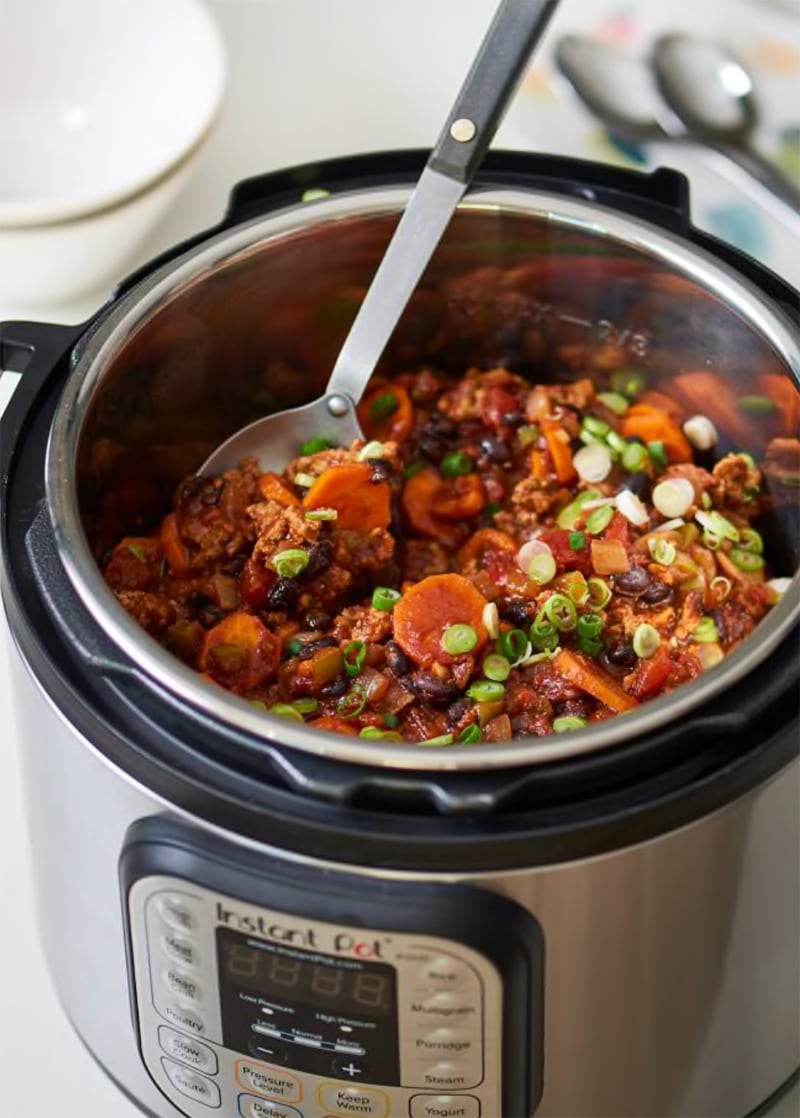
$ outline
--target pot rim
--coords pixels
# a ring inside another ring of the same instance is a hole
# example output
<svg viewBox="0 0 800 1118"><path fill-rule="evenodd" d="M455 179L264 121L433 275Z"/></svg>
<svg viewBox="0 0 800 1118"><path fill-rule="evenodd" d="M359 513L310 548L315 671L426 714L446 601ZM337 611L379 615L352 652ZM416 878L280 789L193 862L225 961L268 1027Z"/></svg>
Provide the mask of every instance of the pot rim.
<svg viewBox="0 0 800 1118"><path fill-rule="evenodd" d="M309 203L296 204L249 221L214 236L156 270L111 307L77 359L59 400L49 435L45 467L45 491L55 538L69 581L92 618L132 662L138 672L210 717L256 739L347 764L433 772L503 769L566 760L616 746L684 716L741 679L765 659L787 633L800 612L800 569L794 573L789 589L751 636L718 666L670 694L588 728L560 736L515 739L507 743L423 749L414 744L377 743L307 728L254 709L247 701L212 686L147 635L117 601L95 561L81 523L74 481L78 446L89 403L110 362L149 314L167 299L201 278L208 268L240 260L290 235L346 219L389 217L401 211L411 191L408 187L365 187ZM458 212L498 212L541 219L651 256L710 291L747 321L774 349L800 386L800 336L787 316L752 283L706 251L657 226L602 205L539 190L483 188L467 195Z"/></svg>

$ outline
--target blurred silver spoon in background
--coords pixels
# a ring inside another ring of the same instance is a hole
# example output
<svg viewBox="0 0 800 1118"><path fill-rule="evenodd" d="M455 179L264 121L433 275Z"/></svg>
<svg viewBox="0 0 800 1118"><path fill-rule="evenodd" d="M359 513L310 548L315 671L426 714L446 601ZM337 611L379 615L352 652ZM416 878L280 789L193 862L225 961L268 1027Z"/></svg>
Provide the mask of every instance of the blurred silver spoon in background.
<svg viewBox="0 0 800 1118"><path fill-rule="evenodd" d="M559 41L555 54L557 65L586 106L617 136L635 143L676 142L702 146L725 158L769 192L770 209L797 229L800 216L800 190L773 164L753 150L752 137L758 118L752 80L746 70L722 46L687 35L666 35L657 41L652 64L616 46L584 35L567 35Z"/></svg>

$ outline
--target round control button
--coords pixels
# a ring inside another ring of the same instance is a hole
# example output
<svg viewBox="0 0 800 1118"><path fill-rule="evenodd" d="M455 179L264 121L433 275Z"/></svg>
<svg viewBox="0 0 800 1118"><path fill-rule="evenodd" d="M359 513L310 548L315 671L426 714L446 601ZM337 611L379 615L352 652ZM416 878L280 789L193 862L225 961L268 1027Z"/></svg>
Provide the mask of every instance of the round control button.
<svg viewBox="0 0 800 1118"><path fill-rule="evenodd" d="M416 1024L425 1021L432 1027L440 1023L452 1024L471 1024L479 1019L478 1006L468 1000L453 993L441 992L410 1002L409 1014Z"/></svg>
<svg viewBox="0 0 800 1118"><path fill-rule="evenodd" d="M238 1101L239 1112L242 1118L303 1118L301 1111L286 1104L275 1102L249 1095L240 1095Z"/></svg>
<svg viewBox="0 0 800 1118"><path fill-rule="evenodd" d="M163 1006L159 1011L163 1017L187 1032L197 1036L204 1035L207 1031L205 1022L198 1014L174 1002L170 1002Z"/></svg>
<svg viewBox="0 0 800 1118"><path fill-rule="evenodd" d="M275 1101L289 1103L295 1103L301 1100L303 1092L302 1083L295 1075L267 1065L239 1059L235 1066L235 1076L238 1083L247 1090L252 1090Z"/></svg>
<svg viewBox="0 0 800 1118"><path fill-rule="evenodd" d="M361 1080L367 1077L370 1070L370 1065L365 1060L358 1056L348 1056L336 1056L331 1063L332 1070L334 1074L343 1078L351 1080Z"/></svg>
<svg viewBox="0 0 800 1118"><path fill-rule="evenodd" d="M419 1057L425 1056L434 1058L439 1057L461 1057L471 1053L474 1043L471 1030L463 1028L441 1027L425 1032L415 1038L414 1045L415 1055Z"/></svg>
<svg viewBox="0 0 800 1118"><path fill-rule="evenodd" d="M267 1037L261 1036L253 1036L248 1043L248 1051L255 1057L260 1060L266 1061L271 1064L288 1064L290 1055L286 1047L280 1047Z"/></svg>
<svg viewBox="0 0 800 1118"><path fill-rule="evenodd" d="M193 1099L209 1107L218 1108L221 1103L221 1094L218 1086L204 1076L171 1060L162 1057L161 1062L165 1072L172 1086L183 1095Z"/></svg>
<svg viewBox="0 0 800 1118"><path fill-rule="evenodd" d="M472 1095L426 1095L412 1095L409 1108L411 1118L480 1118L481 1113L480 1100Z"/></svg>
<svg viewBox="0 0 800 1118"><path fill-rule="evenodd" d="M476 977L473 972L465 963L444 955L438 955L419 970L419 987L440 991L459 990L475 983Z"/></svg>
<svg viewBox="0 0 800 1118"><path fill-rule="evenodd" d="M199 955L196 947L192 941L174 932L168 932L161 938L161 947L168 958L184 967L194 968L199 965Z"/></svg>
<svg viewBox="0 0 800 1118"><path fill-rule="evenodd" d="M174 968L170 968L163 973L162 979L165 986L175 997L182 1001L196 1003L202 1001L203 997L202 989L193 977Z"/></svg>
<svg viewBox="0 0 800 1118"><path fill-rule="evenodd" d="M158 1033L159 1044L165 1053L177 1060L209 1075L215 1075L218 1070L218 1063L216 1054L208 1045L204 1044L192 1036L188 1036L168 1026L159 1026Z"/></svg>
<svg viewBox="0 0 800 1118"><path fill-rule="evenodd" d="M193 907L187 898L178 894L167 894L159 895L157 903L158 912L166 924L179 932L190 933L196 930L199 922Z"/></svg>
<svg viewBox="0 0 800 1118"><path fill-rule="evenodd" d="M443 1060L426 1066L422 1066L414 1073L414 1077L420 1086L446 1091L461 1090L473 1087L480 1081L480 1072L468 1063L461 1063L454 1061Z"/></svg>
<svg viewBox="0 0 800 1118"><path fill-rule="evenodd" d="M389 1099L386 1093L377 1089L338 1084L322 1083L319 1088L319 1101L327 1112L336 1116L359 1115L363 1118L384 1118L389 1112Z"/></svg>

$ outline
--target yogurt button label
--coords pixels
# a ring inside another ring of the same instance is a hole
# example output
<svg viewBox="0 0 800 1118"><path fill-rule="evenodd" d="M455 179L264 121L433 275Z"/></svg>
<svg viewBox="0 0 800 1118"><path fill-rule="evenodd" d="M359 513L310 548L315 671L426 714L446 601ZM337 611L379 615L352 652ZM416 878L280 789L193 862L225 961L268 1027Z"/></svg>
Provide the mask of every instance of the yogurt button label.
<svg viewBox="0 0 800 1118"><path fill-rule="evenodd" d="M479 1099L471 1095L414 1095L410 1101L410 1112L411 1118L480 1118L481 1111Z"/></svg>

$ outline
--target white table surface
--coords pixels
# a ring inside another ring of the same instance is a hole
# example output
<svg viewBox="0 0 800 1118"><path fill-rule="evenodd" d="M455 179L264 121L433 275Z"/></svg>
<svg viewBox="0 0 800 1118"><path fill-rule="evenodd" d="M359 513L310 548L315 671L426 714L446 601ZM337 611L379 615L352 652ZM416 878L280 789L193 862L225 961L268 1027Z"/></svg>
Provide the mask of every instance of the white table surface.
<svg viewBox="0 0 800 1118"><path fill-rule="evenodd" d="M130 266L147 260L158 251L215 222L221 215L230 186L243 177L310 159L391 147L431 145L494 7L494 0L207 0L226 41L230 67L228 94L220 122L187 189ZM72 1034L51 988L36 938L17 751L4 638L0 642L0 950L0 1114L4 1118L134 1118L139 1112L118 1093ZM576 154L594 128L549 73L551 93L541 97L542 78L537 73L521 92L498 138L499 147L544 147ZM731 8L728 1L662 5L656 0L601 5L587 0L564 0L549 39L565 28L597 23L600 7L627 19L633 11L647 29L665 20L708 28L724 18L726 31L734 40L747 35L747 0ZM689 172L710 207L719 192L741 191L742 201L759 207L764 197L741 180L726 180L703 158L676 151L673 161ZM80 322L100 305L107 293L102 291L52 308L0 306L0 320L25 317L58 322ZM798 1118L800 1095L795 1089L771 1111L772 1118ZM778 13L785 25L772 35L786 45L799 26ZM800 242L788 240L788 257L800 270ZM11 388L12 377L0 380L0 410ZM560 128L558 112L568 113L572 130ZM602 152L592 147L582 153L598 159ZM5 619L0 617L0 637L7 637ZM546 56L541 71L548 78Z"/></svg>

